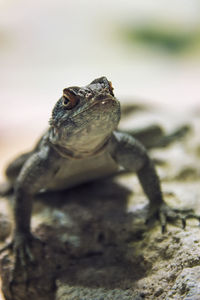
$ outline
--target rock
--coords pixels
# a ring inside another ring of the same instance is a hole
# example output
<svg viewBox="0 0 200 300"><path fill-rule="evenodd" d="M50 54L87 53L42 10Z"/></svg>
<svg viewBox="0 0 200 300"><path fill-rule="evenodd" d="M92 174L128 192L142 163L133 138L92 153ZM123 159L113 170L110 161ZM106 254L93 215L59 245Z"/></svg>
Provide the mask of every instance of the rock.
<svg viewBox="0 0 200 300"><path fill-rule="evenodd" d="M195 266L197 267L183 269L176 279L175 282L170 291L167 295L166 300L171 299L179 299L192 300L196 300L200 299L200 266Z"/></svg>
<svg viewBox="0 0 200 300"><path fill-rule="evenodd" d="M79 287L76 287L70 286L65 283L58 282L58 287L56 296L56 300L80 300L78 299L85 300L111 300L115 299L116 300L142 300L144 299L142 293L139 294L134 292L135 291L127 290L115 289L109 290L102 288Z"/></svg>

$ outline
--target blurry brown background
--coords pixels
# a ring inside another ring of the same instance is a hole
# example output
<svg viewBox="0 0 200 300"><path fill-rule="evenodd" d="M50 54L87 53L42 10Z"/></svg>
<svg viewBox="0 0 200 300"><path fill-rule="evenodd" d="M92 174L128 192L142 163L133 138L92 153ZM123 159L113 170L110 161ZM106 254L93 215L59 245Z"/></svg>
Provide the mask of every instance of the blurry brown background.
<svg viewBox="0 0 200 300"><path fill-rule="evenodd" d="M47 125L52 107L61 94L63 88L69 85L85 85L96 77L104 75L112 80L116 95L122 101L142 101L159 103L169 110L173 111L176 118L197 108L200 96L200 49L199 45L200 33L200 4L198 0L164 0L158 1L154 0L144 1L122 0L118 1L68 0L49 1L45 0L26 1L22 0L0 0L0 104L0 141L1 145L0 168L4 167L7 161L19 152L27 149L31 146Z"/></svg>

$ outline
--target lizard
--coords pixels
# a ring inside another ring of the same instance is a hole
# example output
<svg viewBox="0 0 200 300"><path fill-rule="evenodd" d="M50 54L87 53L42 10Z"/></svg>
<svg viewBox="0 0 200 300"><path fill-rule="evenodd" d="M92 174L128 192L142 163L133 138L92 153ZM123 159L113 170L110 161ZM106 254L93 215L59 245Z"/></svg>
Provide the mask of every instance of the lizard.
<svg viewBox="0 0 200 300"><path fill-rule="evenodd" d="M195 218L199 220L199 216L193 213L175 209L167 205L163 198L160 181L153 162L143 144L127 132L119 131L118 126L120 119L120 102L114 95L112 84L105 76L93 80L90 84L83 87L73 86L64 89L61 97L56 103L52 111L48 129L40 139L33 150L22 155L7 167L6 173L14 192L14 228L12 241L5 247L0 250L0 252L12 247L16 257L24 266L26 261L32 259L31 246L32 241L36 239L31 232L31 217L34 195L41 192L67 189L83 183L117 174L122 170L136 173L140 183L149 201L149 208L146 222L152 219L159 219L163 233L166 229L167 221L180 218L185 228L187 218Z"/></svg>

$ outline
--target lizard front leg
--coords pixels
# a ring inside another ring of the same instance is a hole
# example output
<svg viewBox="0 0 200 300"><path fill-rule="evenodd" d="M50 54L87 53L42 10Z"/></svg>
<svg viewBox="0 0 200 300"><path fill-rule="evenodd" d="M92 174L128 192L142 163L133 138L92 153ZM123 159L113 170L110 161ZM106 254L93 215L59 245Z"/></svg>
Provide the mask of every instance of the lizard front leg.
<svg viewBox="0 0 200 300"><path fill-rule="evenodd" d="M112 156L117 162L120 165L126 170L136 172L143 189L149 200L149 210L147 220L147 224L150 219L158 218L161 224L162 232L164 232L166 228L167 221L173 221L177 219L181 219L184 228L186 224L186 219L191 218L195 218L200 220L200 216L195 215L191 210L182 210L174 209L170 207L164 202L161 189L160 182L159 178L156 172L154 165L152 161L148 155L146 150L142 144L132 137L130 135L118 132L114 132L111 144L110 152Z"/></svg>
<svg viewBox="0 0 200 300"><path fill-rule="evenodd" d="M30 225L31 223L31 216L33 199L34 195L47 185L48 182L53 179L53 177L58 167L59 156L48 144L39 151L33 154L26 162L21 170L19 175L17 178L14 189L14 231L12 245L15 255L15 260L18 261L19 260L22 265L25 265L27 258L32 260L32 256L30 247L31 243L34 238L31 233Z"/></svg>

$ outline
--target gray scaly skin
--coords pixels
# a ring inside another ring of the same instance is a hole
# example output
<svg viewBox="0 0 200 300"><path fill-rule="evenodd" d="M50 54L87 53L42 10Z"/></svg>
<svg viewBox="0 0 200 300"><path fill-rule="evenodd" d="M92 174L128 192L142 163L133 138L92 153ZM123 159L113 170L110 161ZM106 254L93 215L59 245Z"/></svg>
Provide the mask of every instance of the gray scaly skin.
<svg viewBox="0 0 200 300"><path fill-rule="evenodd" d="M31 233L30 224L33 198L35 194L45 190L60 190L69 188L85 182L105 177L109 175L115 174L122 169L137 173L137 175L145 193L149 200L149 212L148 219L159 218L164 232L167 219L177 219L177 211L167 206L163 200L159 180L154 165L148 155L144 146L129 134L116 130L120 119L120 102L114 97L112 85L104 76L93 81L88 85L84 87L70 87L63 90L63 95L58 101L53 109L49 128L39 141L34 149L30 152L21 156L10 165L7 169L7 174L14 187L15 206L14 207L14 223L15 225L13 239L11 245L14 250L17 259L23 264L27 259L31 259L31 251L30 246L31 242L34 238ZM183 225L185 225L185 216L178 211L178 217L182 219ZM189 217L198 217L190 214Z"/></svg>

